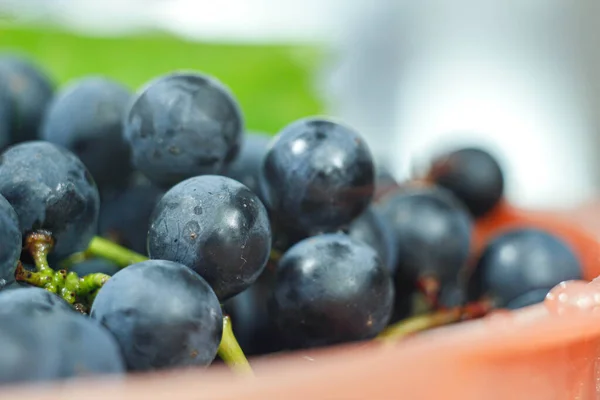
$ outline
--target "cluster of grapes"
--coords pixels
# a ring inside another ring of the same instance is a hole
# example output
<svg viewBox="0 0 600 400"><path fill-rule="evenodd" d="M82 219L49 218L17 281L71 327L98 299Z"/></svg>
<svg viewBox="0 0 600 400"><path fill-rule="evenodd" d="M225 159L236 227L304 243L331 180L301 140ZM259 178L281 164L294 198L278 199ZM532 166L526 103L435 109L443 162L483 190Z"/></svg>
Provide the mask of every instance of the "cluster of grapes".
<svg viewBox="0 0 600 400"><path fill-rule="evenodd" d="M245 131L242 113L231 92L217 80L195 72L177 72L158 77L133 94L118 83L103 77L88 77L75 81L55 93L47 77L26 59L8 55L0 57L0 205L0 383L210 365L218 354L226 363L243 372L251 371L242 350L251 355L381 338L398 338L416 329L405 321L419 311L423 329L482 315L494 307L517 308L540 302L551 288L562 281L582 278L581 263L571 249L557 237L535 228L513 229L494 238L480 255L473 251L473 224L495 210L503 199L504 180L501 168L489 153L473 148L457 150L434 160L424 178L399 184L374 159L362 137L348 126L329 118L309 117L290 123L273 138Z"/></svg>

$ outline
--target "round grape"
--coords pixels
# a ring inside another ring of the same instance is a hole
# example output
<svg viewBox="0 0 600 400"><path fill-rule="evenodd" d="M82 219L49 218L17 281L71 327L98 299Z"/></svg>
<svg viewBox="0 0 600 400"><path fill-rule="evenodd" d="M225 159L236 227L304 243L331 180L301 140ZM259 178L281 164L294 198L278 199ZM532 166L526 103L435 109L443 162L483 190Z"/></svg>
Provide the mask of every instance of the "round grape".
<svg viewBox="0 0 600 400"><path fill-rule="evenodd" d="M394 298L394 288L390 274L371 247L344 234L324 234L305 239L292 247L284 254L277 267L276 279L270 304L270 311L281 332L282 338L292 347L311 347L372 338L385 328L391 316Z"/></svg>
<svg viewBox="0 0 600 400"><path fill-rule="evenodd" d="M57 346L60 353L60 362L57 367L58 378L86 377L102 374L118 375L125 372L125 361L115 337L95 320L75 312L69 313L60 313L52 316L52 328L47 332L49 340Z"/></svg>
<svg viewBox="0 0 600 400"><path fill-rule="evenodd" d="M364 140L350 128L329 120L318 118L305 118L288 125L274 138L263 164L261 176L261 188L265 202L270 209L282 223L306 232L317 233L335 231L347 225L365 210L373 197L375 174L372 156Z"/></svg>
<svg viewBox="0 0 600 400"><path fill-rule="evenodd" d="M75 312L73 308L65 301L58 296L45 289L34 287L24 287L17 289L8 289L0 292L0 314L14 314L26 317L39 314L49 314L59 312Z"/></svg>
<svg viewBox="0 0 600 400"><path fill-rule="evenodd" d="M456 282L469 257L472 229L472 222L467 210L456 199L449 191L434 187L404 189L392 195L382 205L381 212L384 219L390 223L395 233L398 264L395 277L399 280L413 280L424 277L433 277L443 284Z"/></svg>
<svg viewBox="0 0 600 400"><path fill-rule="evenodd" d="M233 331L246 356L263 355L283 350L283 345L268 309L268 301L274 286L274 273L266 268L259 279L247 289L233 297L224 303L224 310L231 318Z"/></svg>
<svg viewBox="0 0 600 400"><path fill-rule="evenodd" d="M0 151L3 151L12 141L11 133L13 121L14 107L12 100L8 92L7 86L8 84L0 79Z"/></svg>
<svg viewBox="0 0 600 400"><path fill-rule="evenodd" d="M68 149L78 156L90 172L102 193L123 188L127 185L131 169L129 144L123 139L123 121L125 112L131 97L129 90L120 84L107 78L95 76L81 79L72 82L59 91L50 103L42 123L41 134L43 139L62 146Z"/></svg>
<svg viewBox="0 0 600 400"><path fill-rule="evenodd" d="M132 265L116 273L100 290L92 306L91 317L101 322L117 339L129 370L140 371L189 366L205 366L211 363L215 356L221 339L223 326L221 308L216 295L204 279L184 265L164 260L151 260Z"/></svg>
<svg viewBox="0 0 600 400"><path fill-rule="evenodd" d="M389 222L385 220L375 208L369 207L366 211L353 221L349 228L348 234L353 238L360 240L374 248L384 263L392 274L396 268L397 260L396 242L395 233Z"/></svg>
<svg viewBox="0 0 600 400"><path fill-rule="evenodd" d="M271 138L263 134L252 133L245 135L238 155L227 169L224 175L238 181L243 184L260 197L262 196L260 188L260 173L263 161L268 149Z"/></svg>
<svg viewBox="0 0 600 400"><path fill-rule="evenodd" d="M14 281L14 274L20 257L22 246L21 234L17 215L10 203L0 194L0 243L3 243L0 247L0 289Z"/></svg>
<svg viewBox="0 0 600 400"><path fill-rule="evenodd" d="M123 360L116 342L110 333L96 322L75 312L54 308L53 312L46 313L36 305L37 309L24 303L22 307L15 307L15 311L20 310L31 311L24 316L18 313L0 313L0 343L2 343L2 356L0 356L0 383L16 383L30 381L44 381L109 374L114 375L123 373L125 369ZM14 290L12 294L20 293L24 290Z"/></svg>
<svg viewBox="0 0 600 400"><path fill-rule="evenodd" d="M547 295L553 288L544 288L542 289L535 289L528 292L522 295L507 303L505 308L510 310L514 310L526 307L544 302Z"/></svg>
<svg viewBox="0 0 600 400"><path fill-rule="evenodd" d="M478 148L464 148L444 155L435 159L432 164L429 175L434 182L452 192L469 210L474 217L478 218L490 212L502 199L504 192L504 178L502 170L498 162L490 153Z"/></svg>
<svg viewBox="0 0 600 400"><path fill-rule="evenodd" d="M31 60L19 54L6 54L0 57L0 80L7 88L7 93L13 104L12 110L13 114L11 129L11 144L39 138L39 127L44 114L53 95L53 85L48 76Z"/></svg>
<svg viewBox="0 0 600 400"><path fill-rule="evenodd" d="M127 189L109 198L104 198L100 210L98 227L100 235L110 239L138 253L147 254L147 235L152 213L164 191L152 184L146 180L141 180L136 182L132 182Z"/></svg>
<svg viewBox="0 0 600 400"><path fill-rule="evenodd" d="M36 382L57 379L58 375L57 371L60 360L56 344L50 344L43 332L48 330L49 326L42 326L40 322L48 322L49 317L37 316L33 318L24 318L18 314L6 314L0 313L0 343L2 343L2 353L0 357L0 384L15 384L25 382Z"/></svg>
<svg viewBox="0 0 600 400"><path fill-rule="evenodd" d="M148 250L150 258L168 260L182 263L200 274L212 287L220 300L225 300L244 290L255 281L263 270L269 258L271 245L271 230L266 209L256 195L242 184L227 177L211 175L205 175L186 180L168 190L158 203L153 213L148 234Z"/></svg>
<svg viewBox="0 0 600 400"><path fill-rule="evenodd" d="M93 179L81 161L68 150L50 143L41 141L33 141L15 145L6 150L0 157L0 192L14 208L18 216L21 233L26 234L34 230L43 229L51 232L55 241L54 255L59 258L68 256L73 253L85 250L96 231L99 209L99 194Z"/></svg>
<svg viewBox="0 0 600 400"><path fill-rule="evenodd" d="M232 95L220 82L207 76L190 72L178 72L162 76L148 83L136 96L127 113L125 124L125 135L131 146L134 166L159 186L169 187L191 177L204 174L217 174L223 172L226 167L238 154L243 130L243 121L240 109Z"/></svg>
<svg viewBox="0 0 600 400"><path fill-rule="evenodd" d="M537 290L548 292L553 287L564 281L582 279L582 266L572 249L562 240L547 232L536 228L519 228L504 233L489 243L478 260L476 267L469 279L469 298L475 300L485 296L491 297L499 307L505 306L521 297ZM542 294L538 294L538 300Z"/></svg>

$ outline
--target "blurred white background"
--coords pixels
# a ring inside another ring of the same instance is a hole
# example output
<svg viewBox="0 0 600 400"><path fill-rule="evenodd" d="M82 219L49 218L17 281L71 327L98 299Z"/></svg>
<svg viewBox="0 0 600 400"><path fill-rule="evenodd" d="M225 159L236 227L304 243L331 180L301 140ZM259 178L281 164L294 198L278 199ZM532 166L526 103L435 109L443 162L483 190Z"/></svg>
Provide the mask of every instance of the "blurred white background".
<svg viewBox="0 0 600 400"><path fill-rule="evenodd" d="M600 31L598 22L600 2L590 1L565 2L558 0L528 1L455 0L451 2L438 1L412 2L383 2L371 21L366 20L354 30L339 67L333 73L336 91L333 107L364 131L373 134L373 147L386 156L399 179L409 176L412 164L445 147L479 143L496 153L506 167L508 197L520 206L548 208L569 207L588 200L597 194L600 165L597 160L600 147L599 101L600 49L596 44ZM379 93L361 94L373 81Z"/></svg>
<svg viewBox="0 0 600 400"><path fill-rule="evenodd" d="M597 154L600 144L600 46L595 44L600 34L600 2L593 0L564 1L558 0L456 0L452 1L334 0L97 0L0 0L0 8L24 21L55 21L73 29L96 35L116 35L149 28L165 29L190 39L245 42L306 42L329 46L333 54L314 83L334 114L346 120L366 136L374 152L391 166L398 179L408 178L413 164L425 162L432 152L463 144L482 144L497 154L506 169L508 198L517 204L525 207L558 208L569 207L597 196L600 185L600 165Z"/></svg>

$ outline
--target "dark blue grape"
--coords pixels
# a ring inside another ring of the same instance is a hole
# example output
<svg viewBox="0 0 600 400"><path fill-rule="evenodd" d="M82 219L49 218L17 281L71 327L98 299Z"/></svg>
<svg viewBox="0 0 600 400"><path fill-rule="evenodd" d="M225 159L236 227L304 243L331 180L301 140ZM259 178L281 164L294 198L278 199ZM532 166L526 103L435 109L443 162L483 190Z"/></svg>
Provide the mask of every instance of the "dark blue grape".
<svg viewBox="0 0 600 400"><path fill-rule="evenodd" d="M386 265L392 274L397 266L397 257L395 233L389 222L384 219L376 209L369 207L366 211L353 221L349 228L348 235L355 239L360 240L369 245L378 253L384 265Z"/></svg>
<svg viewBox="0 0 600 400"><path fill-rule="evenodd" d="M65 301L56 295L44 289L33 287L26 287L18 289L8 289L0 292L0 314L13 314L20 315L24 317L41 314L51 314L59 312L75 312L73 308Z"/></svg>
<svg viewBox="0 0 600 400"><path fill-rule="evenodd" d="M0 151L2 151L12 142L11 132L13 128L13 118L14 112L13 110L14 106L11 97L7 88L8 84L0 79Z"/></svg>
<svg viewBox="0 0 600 400"><path fill-rule="evenodd" d="M374 167L371 154L366 144L358 134L349 128L329 120L317 118L306 118L292 123L283 129L274 139L264 161L261 176L261 190L268 207L283 224L305 232L313 233L335 231L345 226L364 211L370 202L374 191Z"/></svg>
<svg viewBox="0 0 600 400"><path fill-rule="evenodd" d="M150 224L150 218L157 203L165 192L148 181L142 181L131 183L129 188L110 198L105 198L100 208L99 223L99 231L100 235L108 238L132 250L143 254L147 254L147 234Z"/></svg>
<svg viewBox="0 0 600 400"><path fill-rule="evenodd" d="M279 328L283 340L291 347L313 347L372 338L385 328L391 316L394 297L394 289L391 276L375 252L371 247L344 234L326 234L308 238L295 245L286 252L278 264L275 286L270 304L270 311Z"/></svg>
<svg viewBox="0 0 600 400"><path fill-rule="evenodd" d="M184 265L164 260L151 260L129 266L115 274L100 290L93 304L90 315L99 321L111 331L119 343L129 370L138 371L190 366L206 366L214 359L221 339L223 325L221 307L215 294L206 281Z"/></svg>
<svg viewBox="0 0 600 400"><path fill-rule="evenodd" d="M73 311L55 310L51 313L33 312L24 315L0 312L0 343L2 343L2 357L0 357L0 383L5 384L32 381L46 381L95 375L120 374L124 372L124 363L117 344L112 335L96 322ZM24 290L15 290L13 294L20 293Z"/></svg>
<svg viewBox="0 0 600 400"><path fill-rule="evenodd" d="M46 109L53 95L53 85L46 73L30 60L20 55L14 54L5 54L0 57L0 82L7 86L9 95L13 104L12 110L13 114L11 129L11 144L39 138L39 127Z"/></svg>
<svg viewBox="0 0 600 400"><path fill-rule="evenodd" d="M71 83L58 92L50 104L43 120L41 128L41 135L43 139L67 148L77 155L90 172L102 193L123 188L127 185L131 169L129 144L123 139L123 119L131 96L129 90L120 84L104 77L87 77Z"/></svg>
<svg viewBox="0 0 600 400"><path fill-rule="evenodd" d="M59 258L68 256L73 253L85 250L96 231L99 208L99 194L93 179L85 167L77 157L64 148L42 141L33 141L15 145L6 150L0 157L0 193L10 202L17 214L22 235L41 228L50 231L55 239L54 255Z"/></svg>
<svg viewBox="0 0 600 400"><path fill-rule="evenodd" d="M242 183L260 197L262 196L260 188L260 173L263 161L268 149L271 138L263 134L252 133L245 135L238 155L227 169L227 173L223 174Z"/></svg>
<svg viewBox="0 0 600 400"><path fill-rule="evenodd" d="M0 289L14 281L14 276L17 264L21 253L22 243L21 234L17 215L13 208L4 197L0 195L0 283Z"/></svg>
<svg viewBox="0 0 600 400"><path fill-rule="evenodd" d="M77 313L71 313L62 313L52 316L52 324L58 325L56 329L49 328L49 338L59 349L61 353L61 359L57 369L58 378L86 377L101 374L120 374L126 371L125 361L117 341L110 332L95 320Z"/></svg>
<svg viewBox="0 0 600 400"><path fill-rule="evenodd" d="M99 373L119 373L124 371L124 364L117 344L110 334L95 321L82 317L66 302L56 295L44 289L32 287L0 291L0 315L15 315L21 318L34 319L36 323L35 328L40 330L39 334L45 336L43 341L50 350L54 349L55 353L44 349L40 355L48 354L50 358L54 358L52 369L46 369L44 379L68 378ZM41 316L49 316L48 321L44 323L37 319ZM26 375L32 371L25 371Z"/></svg>
<svg viewBox="0 0 600 400"><path fill-rule="evenodd" d="M432 164L429 174L429 178L439 185L452 192L469 210L474 217L480 217L491 211L500 201L504 193L504 179L502 169L497 161L491 154L484 150L476 148L466 148L451 152L435 159Z"/></svg>
<svg viewBox="0 0 600 400"><path fill-rule="evenodd" d="M394 304L392 316L390 320L390 324L396 323L409 317L412 315L415 307L415 298L416 288L414 282L404 279L395 279L393 275L394 285Z"/></svg>
<svg viewBox="0 0 600 400"><path fill-rule="evenodd" d="M33 318L24 318L18 314L0 314L0 342L2 346L2 355L0 359L0 384L15 384L25 382L36 382L57 379L57 371L60 361L57 345L51 345L44 334L51 327L41 325L50 319L46 316L37 316Z"/></svg>
<svg viewBox="0 0 600 400"><path fill-rule="evenodd" d="M510 310L514 310L522 308L541 303L544 301L548 293L553 288L545 288L541 289L535 289L528 292L518 297L511 301L506 304L505 308Z"/></svg>
<svg viewBox="0 0 600 400"><path fill-rule="evenodd" d="M441 287L438 300L438 305L443 307L450 308L458 307L464 305L467 301L467 291L462 278L457 282L453 282L447 283Z"/></svg>
<svg viewBox="0 0 600 400"><path fill-rule="evenodd" d="M18 281L14 281L9 283L2 287L0 287L0 291L6 291L14 289L28 288L32 286L28 284L23 282Z"/></svg>
<svg viewBox="0 0 600 400"><path fill-rule="evenodd" d="M218 81L207 76L190 72L182 72L165 75L150 82L138 93L127 113L125 124L125 135L131 146L134 165L157 185L169 187L183 180L197 175L222 173L228 164L236 157L240 147L243 128L243 121L240 109L229 90Z"/></svg>
<svg viewBox="0 0 600 400"><path fill-rule="evenodd" d="M396 273L396 280L414 280L425 277L431 277L439 280L442 286L447 283L456 283L469 257L472 229L472 222L467 210L456 199L452 194L442 189L434 187L406 189L396 193L386 200L381 209L383 218L390 223L395 233L398 262Z"/></svg>
<svg viewBox="0 0 600 400"><path fill-rule="evenodd" d="M124 363L115 339L95 321L80 315L66 302L56 295L40 288L31 287L18 289L0 291L0 315L13 315L36 321L34 327L40 330L39 334L44 335L45 346L55 350L56 354L48 353L50 358L54 358L54 370L47 370L45 379L68 378L99 373L120 373L124 371ZM48 317L46 323L41 317Z"/></svg>
<svg viewBox="0 0 600 400"><path fill-rule="evenodd" d="M549 233L535 228L521 228L506 232L499 236L488 244L477 263L475 270L469 279L469 298L475 300L485 296L491 297L498 307L503 307L535 290L548 291L556 285L564 281L582 279L582 267L577 257L569 246L560 239Z"/></svg>
<svg viewBox="0 0 600 400"><path fill-rule="evenodd" d="M256 280L263 270L269 258L271 243L271 230L266 209L257 196L241 183L223 176L205 175L186 180L170 189L161 199L154 210L148 235L148 251L151 258L175 261L184 264L204 277L212 287L220 300L225 300L244 290Z"/></svg>
<svg viewBox="0 0 600 400"><path fill-rule="evenodd" d="M85 261L78 263L70 268L69 267L69 271L75 272L79 277L85 276L89 274L96 273L102 273L111 276L118 272L121 268L117 265L105 259L99 258L94 259L86 260Z"/></svg>
<svg viewBox="0 0 600 400"><path fill-rule="evenodd" d="M224 311L228 313L231 317L233 331L241 347L247 356L263 355L283 350L283 344L282 344L275 325L268 311L268 300L271 295L274 284L274 273L266 268L257 281L247 289L228 300L224 305Z"/></svg>

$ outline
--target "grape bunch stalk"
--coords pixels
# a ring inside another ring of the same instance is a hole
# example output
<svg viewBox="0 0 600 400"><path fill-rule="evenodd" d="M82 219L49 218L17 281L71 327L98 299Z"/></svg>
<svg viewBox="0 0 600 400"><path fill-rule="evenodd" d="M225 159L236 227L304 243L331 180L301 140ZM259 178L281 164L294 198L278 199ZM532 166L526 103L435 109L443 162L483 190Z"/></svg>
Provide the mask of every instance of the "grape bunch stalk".
<svg viewBox="0 0 600 400"><path fill-rule="evenodd" d="M64 269L54 271L50 266L48 262L48 257L54 245L54 241L50 232L44 231L36 231L26 236L24 248L28 251L33 259L35 267L35 271L28 271L20 261L15 272L15 279L19 282L24 282L34 286L41 287L53 293L57 294L68 303L74 305L79 311L86 312L98 291L110 277L106 274L98 273L89 274L83 277L79 277L76 272L68 272Z"/></svg>

